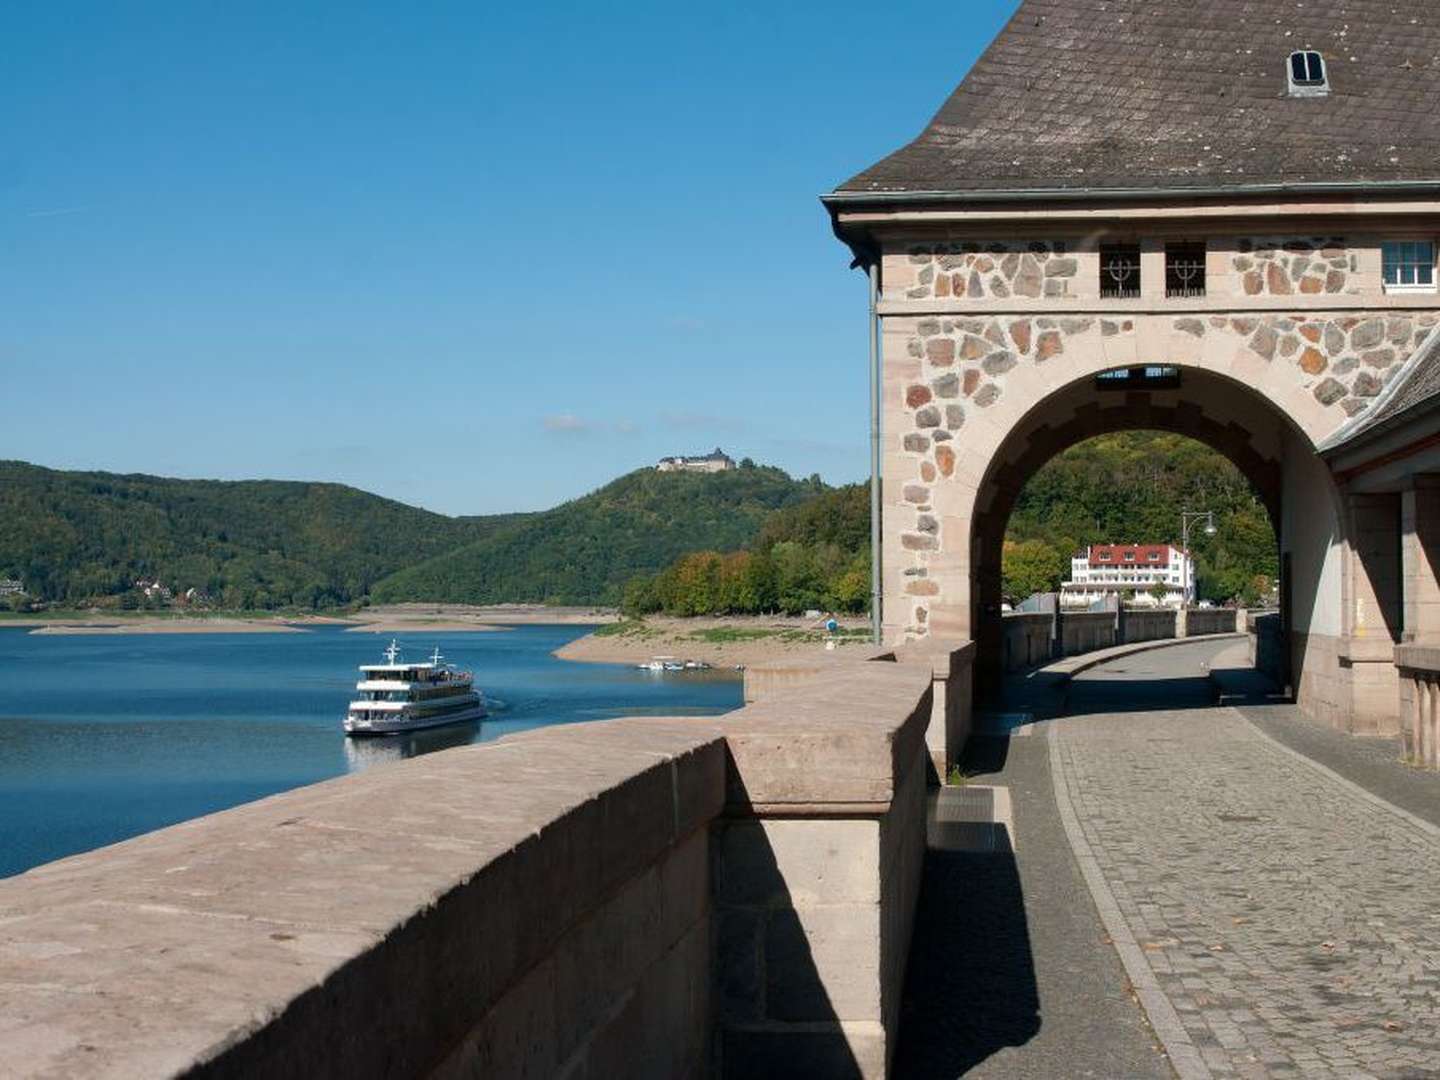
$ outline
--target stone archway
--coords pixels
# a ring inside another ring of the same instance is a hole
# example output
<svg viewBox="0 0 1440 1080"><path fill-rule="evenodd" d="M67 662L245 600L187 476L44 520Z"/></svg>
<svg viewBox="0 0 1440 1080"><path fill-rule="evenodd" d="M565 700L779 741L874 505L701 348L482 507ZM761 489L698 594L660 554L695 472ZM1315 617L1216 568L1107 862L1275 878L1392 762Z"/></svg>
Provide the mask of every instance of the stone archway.
<svg viewBox="0 0 1440 1080"><path fill-rule="evenodd" d="M927 636L977 639L982 667L993 648L984 628L987 614L999 610L999 556L1005 523L1019 487L1046 459L1084 437L1119 430L1151 427L1194 437L1227 455L1255 484L1276 526L1292 598L1290 650L1301 697L1321 707L1343 709L1341 578L1346 526L1335 487L1315 448L1366 401L1377 368L1433 331L1434 318L1334 318L1264 313L1251 316L1084 315L891 318L884 323L886 416L885 629L890 641ZM1179 371L1178 385L1166 388L1107 390L1095 377L1114 368L1159 365ZM1305 507L1302 529L1295 507Z"/></svg>
<svg viewBox="0 0 1440 1080"><path fill-rule="evenodd" d="M1244 385L1206 369L1180 367L1168 386L1156 390L1102 389L1094 377L1079 378L1051 393L1019 420L992 459L974 498L970 549L972 634L978 645L978 664L985 675L997 670L1003 651L1001 640L1001 552L1007 524L1023 486L1050 458L1091 437L1127 430L1160 430L1192 438L1221 453L1241 471L1266 509L1278 542L1283 550L1286 526L1285 483L1287 457L1294 474L1299 459L1310 459L1311 491L1317 482L1326 489L1321 514L1338 528L1338 507L1329 481L1307 440L1275 408Z"/></svg>

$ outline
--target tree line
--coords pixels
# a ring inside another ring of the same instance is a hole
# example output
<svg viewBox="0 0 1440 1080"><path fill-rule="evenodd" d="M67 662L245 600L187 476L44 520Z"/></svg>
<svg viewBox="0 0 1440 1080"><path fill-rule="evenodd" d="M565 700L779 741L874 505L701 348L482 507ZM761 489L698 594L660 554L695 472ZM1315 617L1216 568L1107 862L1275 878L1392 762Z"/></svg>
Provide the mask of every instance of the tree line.
<svg viewBox="0 0 1440 1080"><path fill-rule="evenodd" d="M730 552L704 551L684 555L657 574L636 576L626 585L621 610L633 617L656 613L680 616L782 613L796 615L812 610L858 614L868 610L871 586L868 485L856 484L834 489L797 506L778 511L765 520L751 549Z"/></svg>

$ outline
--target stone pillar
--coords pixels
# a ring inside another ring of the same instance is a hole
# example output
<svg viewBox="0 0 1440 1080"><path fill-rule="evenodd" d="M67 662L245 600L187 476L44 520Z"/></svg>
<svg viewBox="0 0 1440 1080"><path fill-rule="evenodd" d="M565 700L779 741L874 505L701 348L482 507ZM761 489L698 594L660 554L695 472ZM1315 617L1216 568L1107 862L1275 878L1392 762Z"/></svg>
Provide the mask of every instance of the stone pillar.
<svg viewBox="0 0 1440 1080"><path fill-rule="evenodd" d="M1440 642L1440 475L1428 474L1414 477L1411 487L1401 494L1403 637L1405 641Z"/></svg>
<svg viewBox="0 0 1440 1080"><path fill-rule="evenodd" d="M925 733L933 718L934 663L845 662L803 692L780 692L726 719L725 732L730 756L726 810L711 827L717 1056L715 1074L723 1080L761 1076L834 1076L884 1080L894 1051L900 1001L924 854L926 788L930 762Z"/></svg>
<svg viewBox="0 0 1440 1080"><path fill-rule="evenodd" d="M1399 682L1394 663L1394 646L1400 639L1403 614L1401 587L1401 497L1397 494L1351 494L1346 497L1348 542L1347 551L1345 634L1340 655L1342 679L1348 677L1350 702L1348 730L1357 734L1397 734L1401 731L1398 712Z"/></svg>
<svg viewBox="0 0 1440 1080"><path fill-rule="evenodd" d="M1188 608L1183 604L1176 610L1176 625L1175 638L1183 638L1188 637Z"/></svg>

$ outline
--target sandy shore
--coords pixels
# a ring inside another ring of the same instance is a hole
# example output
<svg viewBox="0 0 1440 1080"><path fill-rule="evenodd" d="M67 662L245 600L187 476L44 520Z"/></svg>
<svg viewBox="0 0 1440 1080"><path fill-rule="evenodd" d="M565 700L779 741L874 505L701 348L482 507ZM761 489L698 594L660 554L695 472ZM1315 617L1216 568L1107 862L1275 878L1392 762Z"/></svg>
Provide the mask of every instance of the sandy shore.
<svg viewBox="0 0 1440 1080"><path fill-rule="evenodd" d="M606 624L619 621L620 616L614 609L591 607L569 607L517 604L482 605L406 603L371 607L356 615L353 619L368 621L393 620L397 623L420 619L451 621L458 623L480 623L498 626L534 624L567 625Z"/></svg>
<svg viewBox="0 0 1440 1080"><path fill-rule="evenodd" d="M58 635L240 633L301 633L311 626L346 626L353 632L369 633L444 632L492 632L529 624L592 625L615 622L620 618L613 609L548 607L537 605L443 605L427 604L386 605L367 609L353 615L331 615L317 614L241 617L222 615L146 615L124 616L102 613L48 617L42 614L0 620L0 629L23 626L35 634Z"/></svg>
<svg viewBox="0 0 1440 1080"><path fill-rule="evenodd" d="M805 621L762 618L651 618L620 633L598 635L593 632L553 652L558 658L580 662L637 664L659 655L707 662L718 668L752 665L778 659L826 652L827 633ZM836 651L855 650L871 647L868 635L838 636ZM859 630L869 625L863 620L844 620L841 628Z"/></svg>
<svg viewBox="0 0 1440 1080"><path fill-rule="evenodd" d="M137 618L114 622L86 621L41 623L29 631L34 635L90 635L244 633L306 633L303 627L275 620L233 619L220 618L152 619ZM16 625L13 621L1 625Z"/></svg>
<svg viewBox="0 0 1440 1080"><path fill-rule="evenodd" d="M426 631L445 632L502 632L511 628L504 626L474 622L436 620L430 621L419 619L393 619L371 622L364 622L348 627L347 633L405 633Z"/></svg>

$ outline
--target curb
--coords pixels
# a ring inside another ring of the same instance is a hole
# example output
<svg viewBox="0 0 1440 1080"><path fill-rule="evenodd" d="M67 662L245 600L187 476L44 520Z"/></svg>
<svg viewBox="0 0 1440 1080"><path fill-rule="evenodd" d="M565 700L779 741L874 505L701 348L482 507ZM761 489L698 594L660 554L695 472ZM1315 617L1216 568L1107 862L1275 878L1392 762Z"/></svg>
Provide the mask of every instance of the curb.
<svg viewBox="0 0 1440 1080"><path fill-rule="evenodd" d="M1116 651L1104 656L1089 658L1087 654L1078 654L1086 660L1067 672L1059 672L1055 674L1064 674L1071 678L1094 667L1116 660L1147 652L1193 644L1231 639L1242 639L1248 636L1243 630L1216 634L1200 635L1182 638L1158 639L1115 647Z"/></svg>
<svg viewBox="0 0 1440 1080"><path fill-rule="evenodd" d="M1055 799L1065 833L1102 922L1150 1024L1180 1080L1212 1080L1213 1075L1159 984L1122 914L1075 813L1061 759L1058 730L1061 724L1053 723L1048 726L1049 761ZM1176 639L1181 642L1201 640L1197 639Z"/></svg>

